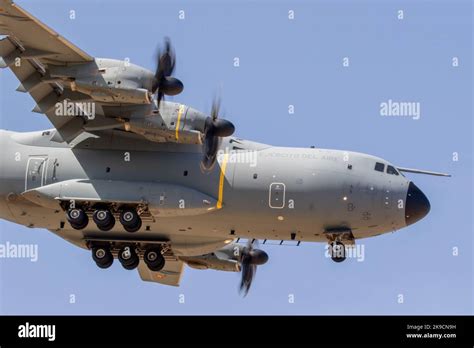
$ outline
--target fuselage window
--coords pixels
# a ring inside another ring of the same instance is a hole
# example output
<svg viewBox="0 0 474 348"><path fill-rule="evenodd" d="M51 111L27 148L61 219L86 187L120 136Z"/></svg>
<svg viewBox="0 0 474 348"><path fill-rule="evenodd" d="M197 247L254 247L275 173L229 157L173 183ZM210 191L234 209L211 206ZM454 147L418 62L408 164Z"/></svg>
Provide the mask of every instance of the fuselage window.
<svg viewBox="0 0 474 348"><path fill-rule="evenodd" d="M400 174L398 172L393 166L389 165L387 167L387 174L398 175Z"/></svg>
<svg viewBox="0 0 474 348"><path fill-rule="evenodd" d="M377 171L382 172L384 172L385 166L383 163L377 162L376 161L375 168L373 168Z"/></svg>

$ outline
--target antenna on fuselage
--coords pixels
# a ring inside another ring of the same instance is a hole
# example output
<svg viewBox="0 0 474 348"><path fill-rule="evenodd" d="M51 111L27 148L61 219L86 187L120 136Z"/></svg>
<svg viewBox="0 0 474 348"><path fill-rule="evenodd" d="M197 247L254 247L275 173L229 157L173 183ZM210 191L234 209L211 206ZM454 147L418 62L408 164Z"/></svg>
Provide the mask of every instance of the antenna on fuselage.
<svg viewBox="0 0 474 348"><path fill-rule="evenodd" d="M451 177L451 175L450 174L435 172L422 170L416 169L405 168L401 167L397 167L398 170L402 172L405 172L419 174L423 174L436 176Z"/></svg>

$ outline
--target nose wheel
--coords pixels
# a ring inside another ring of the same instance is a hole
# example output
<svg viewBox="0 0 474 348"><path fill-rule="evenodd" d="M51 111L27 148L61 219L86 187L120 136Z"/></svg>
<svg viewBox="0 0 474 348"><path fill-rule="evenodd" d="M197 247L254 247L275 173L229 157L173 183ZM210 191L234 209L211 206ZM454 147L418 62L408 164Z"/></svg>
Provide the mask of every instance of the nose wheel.
<svg viewBox="0 0 474 348"><path fill-rule="evenodd" d="M342 242L338 241L334 241L329 244L329 253L333 261L338 263L343 262L346 258L346 250L345 246Z"/></svg>

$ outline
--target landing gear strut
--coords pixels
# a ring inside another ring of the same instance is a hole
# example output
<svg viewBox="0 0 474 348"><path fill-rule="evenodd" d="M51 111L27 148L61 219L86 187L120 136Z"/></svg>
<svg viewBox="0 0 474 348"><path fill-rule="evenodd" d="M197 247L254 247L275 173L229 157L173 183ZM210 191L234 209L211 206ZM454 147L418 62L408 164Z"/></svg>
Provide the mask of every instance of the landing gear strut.
<svg viewBox="0 0 474 348"><path fill-rule="evenodd" d="M118 257L119 260L123 267L128 270L132 270L136 268L139 264L139 257L133 247L129 246L125 246L119 250Z"/></svg>
<svg viewBox="0 0 474 348"><path fill-rule="evenodd" d="M346 258L346 250L345 246L342 242L338 241L334 241L329 244L329 253L333 261L338 263L343 262Z"/></svg>

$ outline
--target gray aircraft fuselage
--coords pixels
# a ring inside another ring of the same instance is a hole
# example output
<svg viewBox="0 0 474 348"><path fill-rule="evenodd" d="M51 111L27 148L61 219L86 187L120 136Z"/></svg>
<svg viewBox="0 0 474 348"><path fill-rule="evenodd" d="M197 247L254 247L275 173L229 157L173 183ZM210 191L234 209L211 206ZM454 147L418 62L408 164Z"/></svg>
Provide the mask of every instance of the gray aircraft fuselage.
<svg viewBox="0 0 474 348"><path fill-rule="evenodd" d="M150 218L132 238L139 239L168 239L176 255L199 255L216 250L236 237L275 240L293 240L305 242L323 242L328 240L328 231L351 230L355 240L398 230L422 218L429 210L428 200L420 207L419 199L411 202L409 190L420 190L400 173L386 173L390 163L382 159L361 153L313 148L297 148L275 147L230 137L223 140L220 149L224 152L211 172L202 172L199 165L202 155L199 145L167 144L139 141L136 137L126 136L91 137L69 144L50 141L53 131L21 133L1 130L0 134L1 154L0 189L0 217L25 226L48 229L71 242L85 248L87 239L105 237L110 239L131 238L118 223L111 231L100 231L92 222L82 231L71 228L67 221L64 211L36 204L21 194L27 191L72 180L90 180L103 183L116 183L114 191L107 194L120 196L122 188L128 185L143 196L144 201L152 199L147 195L162 194L161 199L171 197L176 200L165 203L175 209L161 212L158 202ZM213 200L206 211L186 214L186 201L180 199L181 190L189 189ZM150 192L161 183L177 185L174 194ZM383 172L375 170L376 162L383 164ZM409 217L408 210L418 212Z"/></svg>

